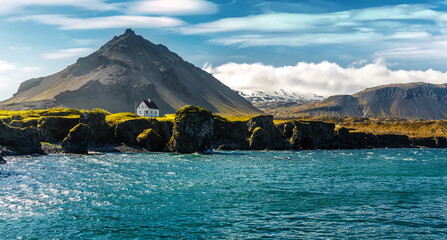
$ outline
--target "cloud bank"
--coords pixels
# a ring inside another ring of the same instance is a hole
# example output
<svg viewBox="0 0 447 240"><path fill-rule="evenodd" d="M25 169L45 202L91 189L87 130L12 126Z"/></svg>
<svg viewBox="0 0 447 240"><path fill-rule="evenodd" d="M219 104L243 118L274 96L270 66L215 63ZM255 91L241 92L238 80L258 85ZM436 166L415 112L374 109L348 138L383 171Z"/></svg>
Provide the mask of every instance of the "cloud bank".
<svg viewBox="0 0 447 240"><path fill-rule="evenodd" d="M35 75L36 73L40 71L40 67L28 66L18 66L14 64L4 61L0 60L0 81L1 85L0 92L0 101L5 100L8 96L12 96L13 93L15 93L19 86L19 84L16 79L28 79Z"/></svg>
<svg viewBox="0 0 447 240"><path fill-rule="evenodd" d="M364 90L365 88L394 83L425 82L437 84L446 83L447 77L447 72L441 72L430 69L425 71L405 70L391 70L383 60L379 59L375 61L359 67L352 66L344 68L335 63L325 61L318 63L312 63L300 62L293 66L274 67L260 63L250 64L246 64L229 63L216 67L206 64L203 69L212 74L218 79L231 88L238 90L245 90L245 89L266 91L276 89L283 89L292 90L303 94L308 93L313 93L327 97L332 95L343 94L352 94Z"/></svg>
<svg viewBox="0 0 447 240"><path fill-rule="evenodd" d="M36 6L48 7L51 6L64 6L77 7L89 10L104 11L117 10L117 7L113 4L109 4L105 2L107 1L101 0L10 0L12 1L6 0L8 1L1 1L0 14L8 14L16 12L18 10L29 7Z"/></svg>
<svg viewBox="0 0 447 240"><path fill-rule="evenodd" d="M194 15L213 14L218 11L218 6L214 3L209 1L203 0L145 0L141 1L133 2L129 4L128 9L131 13L142 14L170 15Z"/></svg>
<svg viewBox="0 0 447 240"><path fill-rule="evenodd" d="M376 57L380 57L403 60L435 57L437 59L447 60L446 54L442 54L447 50L447 11L442 10L434 5L422 4L403 4L339 11L328 11L312 13L299 13L269 11L249 16L224 18L209 22L182 26L178 30L184 35L204 35L210 37L209 42L218 45L241 48L271 46L288 47L325 46L334 48L339 47L349 47L354 51L358 49L367 49ZM281 4L269 1L269 5L279 6Z"/></svg>
<svg viewBox="0 0 447 240"><path fill-rule="evenodd" d="M9 21L33 21L50 25L57 25L63 30L78 30L97 29L120 28L125 28L132 27L136 28L140 27L147 28L154 28L173 27L182 25L185 23L179 19L168 17L157 17L135 16L113 16L107 17L85 18L73 18L62 15L32 15L20 17L12 18Z"/></svg>

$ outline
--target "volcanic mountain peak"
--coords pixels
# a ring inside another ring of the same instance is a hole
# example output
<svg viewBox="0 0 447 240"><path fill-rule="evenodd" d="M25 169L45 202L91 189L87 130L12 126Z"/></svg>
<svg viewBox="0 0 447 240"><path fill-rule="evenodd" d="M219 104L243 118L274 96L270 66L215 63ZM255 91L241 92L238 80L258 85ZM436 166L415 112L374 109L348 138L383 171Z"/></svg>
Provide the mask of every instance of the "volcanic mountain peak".
<svg viewBox="0 0 447 240"><path fill-rule="evenodd" d="M133 112L135 103L148 98L153 99L160 108L160 114L172 113L185 105L197 105L221 114L240 115L248 114L252 115L262 113L243 98L209 74L187 62L164 46L160 44L157 45L136 34L133 30L127 29L124 34L114 37L97 51L86 57L78 59L76 63L57 73L47 77L29 80L23 83L14 97L1 103L2 108L15 109L38 108L56 106L62 106L87 109L96 108L103 108L112 112Z"/></svg>

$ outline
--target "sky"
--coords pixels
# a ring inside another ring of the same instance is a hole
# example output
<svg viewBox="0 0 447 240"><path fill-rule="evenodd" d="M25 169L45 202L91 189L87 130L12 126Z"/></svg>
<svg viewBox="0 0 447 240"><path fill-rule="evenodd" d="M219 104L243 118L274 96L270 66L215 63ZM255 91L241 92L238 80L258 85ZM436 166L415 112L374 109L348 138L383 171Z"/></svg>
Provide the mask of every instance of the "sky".
<svg viewBox="0 0 447 240"><path fill-rule="evenodd" d="M447 83L447 0L420 1L380 0L371 1L345 0L330 1L324 0L286 0L272 1L250 0L136 0L132 1L118 0L0 0L0 100L9 99L22 82L28 79L53 74L72 64L80 57L87 56L116 35L122 34L126 28L132 28L136 33L153 42L163 44L186 60L211 73L222 82L235 89L270 90L283 88L301 93L314 93L324 96L339 94L352 94L366 88L384 84L414 82Z"/></svg>

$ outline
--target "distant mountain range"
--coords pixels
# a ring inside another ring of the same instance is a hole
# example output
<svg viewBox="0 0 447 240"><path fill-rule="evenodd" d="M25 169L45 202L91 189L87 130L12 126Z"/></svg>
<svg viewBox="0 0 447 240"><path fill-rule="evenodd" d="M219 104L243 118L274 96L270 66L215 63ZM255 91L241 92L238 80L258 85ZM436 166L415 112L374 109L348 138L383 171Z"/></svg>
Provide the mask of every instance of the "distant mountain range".
<svg viewBox="0 0 447 240"><path fill-rule="evenodd" d="M277 117L286 118L291 118L295 116L294 113L299 107L300 105L308 103L314 103L323 100L323 97L315 94L301 94L288 90L280 89L268 91L246 90L238 90L237 92L256 107L261 110L267 114L275 115L273 116Z"/></svg>
<svg viewBox="0 0 447 240"><path fill-rule="evenodd" d="M20 110L44 108L60 106L82 109L102 108L112 112L134 112L136 102L150 98L160 107L160 114L172 113L185 105L197 105L216 113L232 115L254 115L263 113L250 103L208 73L187 62L166 47L160 44L156 45L128 29L120 36L116 36L97 51L86 57L79 59L76 63L57 73L49 76L33 79L23 82L17 92L12 98L0 103L0 109Z"/></svg>
<svg viewBox="0 0 447 240"><path fill-rule="evenodd" d="M377 118L391 118L414 119L432 119L434 120L447 118L447 84L410 83L408 84L396 84L380 86L367 89L353 95L339 95L330 97L320 102L301 105L295 113L300 115L321 116L341 116Z"/></svg>
<svg viewBox="0 0 447 240"><path fill-rule="evenodd" d="M276 90L268 91L246 90L238 90L237 92L243 97L252 103L269 103L276 102L274 103L295 102L303 103L310 102L319 102L325 98L312 93L308 94L300 94L293 91L286 90L282 89L278 89Z"/></svg>

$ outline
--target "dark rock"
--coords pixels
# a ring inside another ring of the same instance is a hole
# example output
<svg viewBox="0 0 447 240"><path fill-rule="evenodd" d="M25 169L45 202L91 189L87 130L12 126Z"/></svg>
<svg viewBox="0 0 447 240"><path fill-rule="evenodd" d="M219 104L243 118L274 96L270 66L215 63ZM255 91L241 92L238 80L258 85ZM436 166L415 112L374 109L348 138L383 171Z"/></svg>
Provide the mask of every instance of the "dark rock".
<svg viewBox="0 0 447 240"><path fill-rule="evenodd" d="M351 133L347 128L341 127L336 133L336 141L338 145L338 148L345 149L355 149L374 148L379 146L378 142L378 138L377 136L370 133L354 132Z"/></svg>
<svg viewBox="0 0 447 240"><path fill-rule="evenodd" d="M5 159L3 157L4 153L3 155L3 151L1 151L0 154L0 164L6 164L7 163Z"/></svg>
<svg viewBox="0 0 447 240"><path fill-rule="evenodd" d="M186 153L203 152L211 149L214 129L214 118L211 112L202 108L194 106L185 106L176 112L175 123L173 130L173 134L168 144L170 151L178 153Z"/></svg>
<svg viewBox="0 0 447 240"><path fill-rule="evenodd" d="M41 145L38 132L36 128L24 128L24 129L12 127L6 125L0 120L0 145L9 150L10 154L17 155L25 155L29 154L42 153Z"/></svg>
<svg viewBox="0 0 447 240"><path fill-rule="evenodd" d="M79 122L79 118L65 117L43 117L38 120L38 129L41 141L46 142L54 143L61 142L68 134L72 128L76 126Z"/></svg>
<svg viewBox="0 0 447 240"><path fill-rule="evenodd" d="M396 148L411 147L411 143L408 136L404 135L386 134L382 135L377 135L378 139L378 147L382 148L386 147L391 148Z"/></svg>
<svg viewBox="0 0 447 240"><path fill-rule="evenodd" d="M342 127L336 133L336 141L338 145L338 148L345 149L354 149L371 148L375 148L379 146L378 138L377 135L375 135L371 133L353 132L349 132L349 129Z"/></svg>
<svg viewBox="0 0 447 240"><path fill-rule="evenodd" d="M14 120L9 123L9 126L14 127L22 128L33 127L37 128L38 120L37 118L30 118L32 119L18 120Z"/></svg>
<svg viewBox="0 0 447 240"><path fill-rule="evenodd" d="M61 146L60 145L50 144L52 143L43 142L42 145L42 150L44 153L45 154L59 154L64 152Z"/></svg>
<svg viewBox="0 0 447 240"><path fill-rule="evenodd" d="M224 119L220 117L215 117L214 121L213 144L213 149L224 150L248 150L249 146L247 139L251 136L247 129L246 122L242 121L237 121L231 122Z"/></svg>
<svg viewBox="0 0 447 240"><path fill-rule="evenodd" d="M277 127L284 138L288 139L290 143L292 148L296 150L301 149L332 149L337 148L335 141L335 132L334 134L335 125L330 123L318 122L313 122L291 121L279 124L278 123Z"/></svg>
<svg viewBox="0 0 447 240"><path fill-rule="evenodd" d="M156 132L152 129L147 129L144 131L136 139L140 146L148 150L149 151L153 151L158 152L163 150L163 140L161 136Z"/></svg>
<svg viewBox="0 0 447 240"><path fill-rule="evenodd" d="M263 115L252 118L246 122L248 132L250 133L250 140L253 135L254 131L260 128L260 132L255 135L263 136L264 140L268 137L270 138L270 141L263 141L265 143L271 142L269 143L271 144L264 149L277 150L286 150L290 148L290 144L284 138L273 122L273 116L269 115ZM267 134L267 135L262 131L263 129Z"/></svg>
<svg viewBox="0 0 447 240"><path fill-rule="evenodd" d="M161 137L162 137L162 141L163 151L169 151L167 145L172 135L172 134L174 123L170 121L159 121L159 125L158 132Z"/></svg>
<svg viewBox="0 0 447 240"><path fill-rule="evenodd" d="M138 145L137 138L144 130L148 129L152 129L156 132L159 133L162 139L162 145L165 146L171 136L171 129L172 123L166 122L160 122L155 119L151 118L139 118L137 119L133 119L118 123L115 127L115 136L116 140L120 143L124 143L127 145Z"/></svg>
<svg viewBox="0 0 447 240"><path fill-rule="evenodd" d="M252 134L250 138L249 139L249 146L251 150L258 150L271 149L272 145L270 133L260 127L258 127L254 129Z"/></svg>
<svg viewBox="0 0 447 240"><path fill-rule="evenodd" d="M105 114L100 112L84 112L80 117L80 123L86 124L89 127L93 134L95 138L95 144L100 145L106 144L115 142L114 141L114 133L113 129L105 120Z"/></svg>
<svg viewBox="0 0 447 240"><path fill-rule="evenodd" d="M83 154L87 154L89 145L93 143L95 140L94 136L92 132L89 127L85 124L79 123L81 124L76 125L73 129L71 129L67 137L63 140L62 145L61 145L64 152L68 153Z"/></svg>
<svg viewBox="0 0 447 240"><path fill-rule="evenodd" d="M447 148L447 139L444 137L427 137L425 138L411 138L410 141L412 146L418 147L437 148Z"/></svg>

